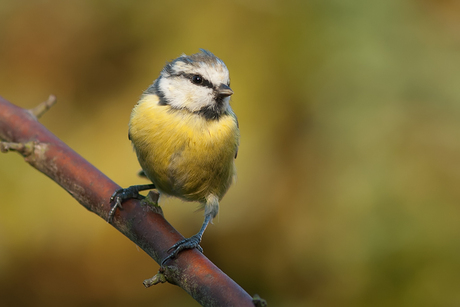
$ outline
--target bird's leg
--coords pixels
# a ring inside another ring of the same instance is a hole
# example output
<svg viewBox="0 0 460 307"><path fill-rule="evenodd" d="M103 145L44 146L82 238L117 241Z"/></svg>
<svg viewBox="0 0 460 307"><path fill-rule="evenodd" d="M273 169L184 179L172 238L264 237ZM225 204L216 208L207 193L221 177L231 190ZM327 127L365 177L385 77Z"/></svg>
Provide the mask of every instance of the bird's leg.
<svg viewBox="0 0 460 307"><path fill-rule="evenodd" d="M108 222L110 223L112 220L117 208L123 209L121 203L125 200L134 198L135 199L142 199L145 197L139 194L140 191L148 190L156 188L154 184L146 184L142 185L137 185L131 186L127 188L121 188L115 191L110 198L110 202L116 201L114 205L111 209L108 216Z"/></svg>
<svg viewBox="0 0 460 307"><path fill-rule="evenodd" d="M203 235L208 225L212 219L212 214L206 214L204 221L201 228L199 232L193 236L189 238L184 239L176 243L170 248L169 247L168 252L173 251L169 255L162 260L161 266L163 266L168 260L176 257L179 252L185 249L190 249L197 248L201 253L203 250L199 244L200 244Z"/></svg>

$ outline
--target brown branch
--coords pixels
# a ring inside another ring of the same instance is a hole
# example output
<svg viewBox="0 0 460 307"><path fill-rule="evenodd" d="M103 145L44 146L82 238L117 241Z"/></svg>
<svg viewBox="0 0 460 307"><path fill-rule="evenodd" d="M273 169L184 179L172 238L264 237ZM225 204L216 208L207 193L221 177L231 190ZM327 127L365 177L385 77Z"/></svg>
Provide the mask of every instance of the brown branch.
<svg viewBox="0 0 460 307"><path fill-rule="evenodd" d="M84 207L100 216L105 221L110 210L109 200L112 193L120 187L61 141L35 119L41 115L55 103L55 97L51 95L49 100L36 107L32 111L23 109L12 104L0 97L0 139L4 141L1 146L2 151L14 150L24 156L26 162L56 182L74 197ZM144 285L148 286L165 280L182 288L201 304L205 306L254 306L252 299L245 291L198 251L194 249L185 251L154 277L145 281ZM136 200L130 200L123 203L123 210L118 210L114 218L113 226L140 247L158 263L167 255L166 250L183 237L164 219L160 211L151 206L147 206Z"/></svg>

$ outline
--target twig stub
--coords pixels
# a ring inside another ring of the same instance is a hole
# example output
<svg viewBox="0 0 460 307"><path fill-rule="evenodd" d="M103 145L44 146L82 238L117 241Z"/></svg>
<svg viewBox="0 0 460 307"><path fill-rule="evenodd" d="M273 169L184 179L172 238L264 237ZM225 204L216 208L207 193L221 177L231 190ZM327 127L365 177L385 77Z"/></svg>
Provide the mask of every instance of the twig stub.
<svg viewBox="0 0 460 307"><path fill-rule="evenodd" d="M159 271L156 275L151 278L144 280L143 285L147 288L153 285L155 285L159 283L164 283L167 281L165 275L161 272Z"/></svg>
<svg viewBox="0 0 460 307"><path fill-rule="evenodd" d="M31 109L28 110L28 112L38 119L39 118L54 105L57 101L56 96L54 95L50 95L47 100L41 103L35 107Z"/></svg>
<svg viewBox="0 0 460 307"><path fill-rule="evenodd" d="M33 151L34 147L34 142L21 143L9 142L0 142L0 150L2 153L6 153L9 151L15 151L19 153L25 157L30 155Z"/></svg>

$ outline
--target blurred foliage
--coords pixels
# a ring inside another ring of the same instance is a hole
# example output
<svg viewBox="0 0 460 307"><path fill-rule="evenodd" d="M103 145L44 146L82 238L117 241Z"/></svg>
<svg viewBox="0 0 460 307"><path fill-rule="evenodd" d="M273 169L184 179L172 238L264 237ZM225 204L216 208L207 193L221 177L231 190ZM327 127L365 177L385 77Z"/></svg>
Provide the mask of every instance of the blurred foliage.
<svg viewBox="0 0 460 307"><path fill-rule="evenodd" d="M234 108L239 118L242 137L237 163L239 178L222 202L220 216L206 232L202 245L207 256L251 294L257 293L274 306L460 306L460 163L460 5L454 0L371 1L347 0L275 1L190 1L54 0L21 1L5 0L0 2L0 95L23 108L30 108L54 93L59 103L40 120L55 134L122 186L146 182L136 176L139 167L126 135L130 111L140 95L157 76L166 61L205 47L224 60L231 71ZM57 185L27 165L20 156L13 153L0 155L0 305L5 306L152 306L197 306L180 288L163 284L147 290L140 283L154 274L159 267L138 248L101 219L87 211ZM201 223L203 214L194 212L198 205L167 199L162 204L167 219L186 236L196 233Z"/></svg>

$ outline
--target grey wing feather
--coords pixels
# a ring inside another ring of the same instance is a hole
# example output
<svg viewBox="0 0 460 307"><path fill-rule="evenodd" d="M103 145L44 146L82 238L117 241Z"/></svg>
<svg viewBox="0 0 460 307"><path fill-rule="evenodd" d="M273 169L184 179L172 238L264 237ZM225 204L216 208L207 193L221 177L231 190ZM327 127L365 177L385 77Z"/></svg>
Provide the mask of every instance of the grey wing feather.
<svg viewBox="0 0 460 307"><path fill-rule="evenodd" d="M230 113L234 118L236 122L238 130L239 130L239 124L238 119L235 113L230 109L231 111ZM236 159L238 154L239 147L239 143L238 142L234 158Z"/></svg>

